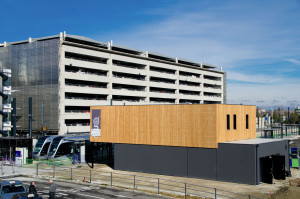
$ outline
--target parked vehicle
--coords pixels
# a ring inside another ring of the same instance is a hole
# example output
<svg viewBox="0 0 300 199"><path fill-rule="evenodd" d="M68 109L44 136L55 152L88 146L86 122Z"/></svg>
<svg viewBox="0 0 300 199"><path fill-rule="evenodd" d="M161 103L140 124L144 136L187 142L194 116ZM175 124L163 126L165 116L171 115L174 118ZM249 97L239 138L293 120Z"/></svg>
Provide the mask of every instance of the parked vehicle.
<svg viewBox="0 0 300 199"><path fill-rule="evenodd" d="M5 181L0 183L0 198L3 199L21 198L29 196L28 195L28 191L24 184L20 181Z"/></svg>

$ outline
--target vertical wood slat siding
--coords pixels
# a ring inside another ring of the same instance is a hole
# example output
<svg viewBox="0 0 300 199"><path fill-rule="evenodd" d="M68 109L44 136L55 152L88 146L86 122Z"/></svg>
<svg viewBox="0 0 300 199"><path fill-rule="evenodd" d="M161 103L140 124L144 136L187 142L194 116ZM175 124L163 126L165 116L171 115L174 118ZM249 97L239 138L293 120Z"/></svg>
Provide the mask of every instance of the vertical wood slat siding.
<svg viewBox="0 0 300 199"><path fill-rule="evenodd" d="M105 106L91 107L91 109L101 109L101 136L96 138L91 136L91 142L98 142L123 143L130 144L158 145L173 146L193 147L214 148L218 148L218 142L222 142L235 140L255 138L255 106L228 105L212 104L208 105L200 104L195 105L152 105L130 106ZM226 115L230 113L231 121L231 130L227 132L226 123ZM233 114L237 114L237 130L233 130ZM249 129L246 130L245 119L247 113L249 116Z"/></svg>
<svg viewBox="0 0 300 199"><path fill-rule="evenodd" d="M254 106L231 105L226 105L224 106L218 106L218 113L217 117L218 127L218 137L217 141L220 142L239 140L247 139L256 138L256 128L255 124L256 114L256 107ZM230 130L227 130L227 117L228 113L230 116ZM250 115L249 116L249 129L246 129L246 114ZM236 115L237 129L234 129L234 115Z"/></svg>

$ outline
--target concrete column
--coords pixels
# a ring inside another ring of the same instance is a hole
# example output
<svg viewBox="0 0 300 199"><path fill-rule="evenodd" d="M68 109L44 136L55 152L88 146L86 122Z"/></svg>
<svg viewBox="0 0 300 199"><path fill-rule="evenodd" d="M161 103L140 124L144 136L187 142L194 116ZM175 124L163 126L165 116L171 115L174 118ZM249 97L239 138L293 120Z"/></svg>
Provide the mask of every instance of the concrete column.
<svg viewBox="0 0 300 199"><path fill-rule="evenodd" d="M146 103L150 103L150 96L149 98L150 92L150 85L149 87L150 83L150 64L149 61L145 67L146 72L146 76L145 81L146 79L146 86L147 84L146 89L146 94L147 92L146 96L147 96L145 100ZM148 53L146 50L147 55L148 57Z"/></svg>
<svg viewBox="0 0 300 199"><path fill-rule="evenodd" d="M204 86L204 77L203 73L201 73L199 78L200 88L201 92L200 90L200 97L203 104L203 92L204 88L203 90ZM202 64L201 62L201 66L202 68Z"/></svg>
<svg viewBox="0 0 300 199"><path fill-rule="evenodd" d="M110 101L112 98L112 82L113 78L112 67L113 66L112 61L112 54L110 54L110 56L107 62L109 68L108 75L109 81L108 86L109 92L108 99L106 99Z"/></svg>
<svg viewBox="0 0 300 199"><path fill-rule="evenodd" d="M66 134L67 132L67 127L65 123L65 117L64 119L65 111L65 69L65 64L64 60L65 60L64 56L65 52L63 48L62 41L63 43L63 37L60 38L59 55L59 64L58 68L59 72L58 91L59 98L58 104L59 108L58 121L59 132L57 133L60 135Z"/></svg>
<svg viewBox="0 0 300 199"><path fill-rule="evenodd" d="M179 104L179 100L180 102L179 97L179 70L177 66L177 69L175 73L177 77L176 82L177 88L175 92L176 96L176 98L175 103L178 104ZM178 62L178 60L176 57L176 62Z"/></svg>

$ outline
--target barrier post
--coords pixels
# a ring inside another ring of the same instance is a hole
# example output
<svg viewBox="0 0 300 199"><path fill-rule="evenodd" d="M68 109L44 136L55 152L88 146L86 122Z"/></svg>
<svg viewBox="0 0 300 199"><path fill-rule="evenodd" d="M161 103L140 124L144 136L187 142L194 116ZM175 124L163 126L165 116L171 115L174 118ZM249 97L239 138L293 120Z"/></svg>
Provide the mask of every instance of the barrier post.
<svg viewBox="0 0 300 199"><path fill-rule="evenodd" d="M184 198L186 199L187 194L186 183L185 184L185 197Z"/></svg>
<svg viewBox="0 0 300 199"><path fill-rule="evenodd" d="M111 173L111 188L112 186L112 171Z"/></svg>
<svg viewBox="0 0 300 199"><path fill-rule="evenodd" d="M38 164L37 162L36 172L36 176L38 176Z"/></svg>
<svg viewBox="0 0 300 199"><path fill-rule="evenodd" d="M71 173L71 182L72 180L72 167L70 171L71 171L70 175Z"/></svg>
<svg viewBox="0 0 300 199"><path fill-rule="evenodd" d="M53 165L53 178L55 178L55 165Z"/></svg>
<svg viewBox="0 0 300 199"><path fill-rule="evenodd" d="M90 184L92 180L92 170L90 168Z"/></svg>
<svg viewBox="0 0 300 199"><path fill-rule="evenodd" d="M158 194L160 194L160 181L158 177Z"/></svg>
<svg viewBox="0 0 300 199"><path fill-rule="evenodd" d="M215 198L216 199L217 197L217 190L218 189L214 188Z"/></svg>
<svg viewBox="0 0 300 199"><path fill-rule="evenodd" d="M135 190L135 178L136 176L134 174L134 185L133 189Z"/></svg>

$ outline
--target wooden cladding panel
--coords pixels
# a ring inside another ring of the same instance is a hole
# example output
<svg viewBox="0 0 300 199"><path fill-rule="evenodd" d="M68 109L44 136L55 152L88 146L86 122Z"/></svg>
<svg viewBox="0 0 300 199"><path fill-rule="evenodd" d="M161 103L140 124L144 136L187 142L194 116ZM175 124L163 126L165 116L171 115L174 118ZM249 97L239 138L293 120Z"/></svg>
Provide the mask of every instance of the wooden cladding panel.
<svg viewBox="0 0 300 199"><path fill-rule="evenodd" d="M255 106L226 105L208 104L206 105L155 105L133 106L107 106L91 107L91 109L101 109L101 136L96 138L91 136L91 142L102 142L121 143L134 144L157 145L174 146L193 147L218 148L218 142L255 138ZM228 131L226 127L226 115L230 114L231 129ZM233 114L237 114L237 130L233 130ZM249 116L249 129L246 129L245 119L247 113Z"/></svg>
<svg viewBox="0 0 300 199"><path fill-rule="evenodd" d="M224 142L237 140L248 139L256 138L256 130L255 123L256 111L256 107L254 106L228 105L224 106L218 106L218 113L217 117L218 129L218 142ZM231 116L230 117L230 130L227 130L227 115ZM247 113L249 117L249 127L250 128L246 129L246 117ZM236 115L236 129L234 129L234 115Z"/></svg>
<svg viewBox="0 0 300 199"><path fill-rule="evenodd" d="M91 136L91 142L108 142L134 144L159 145L173 146L196 147L216 148L216 124L215 120L216 114L216 108L212 105L203 106L195 105L148 105L144 106L109 106L91 107L91 109L101 109L101 136L96 138Z"/></svg>

